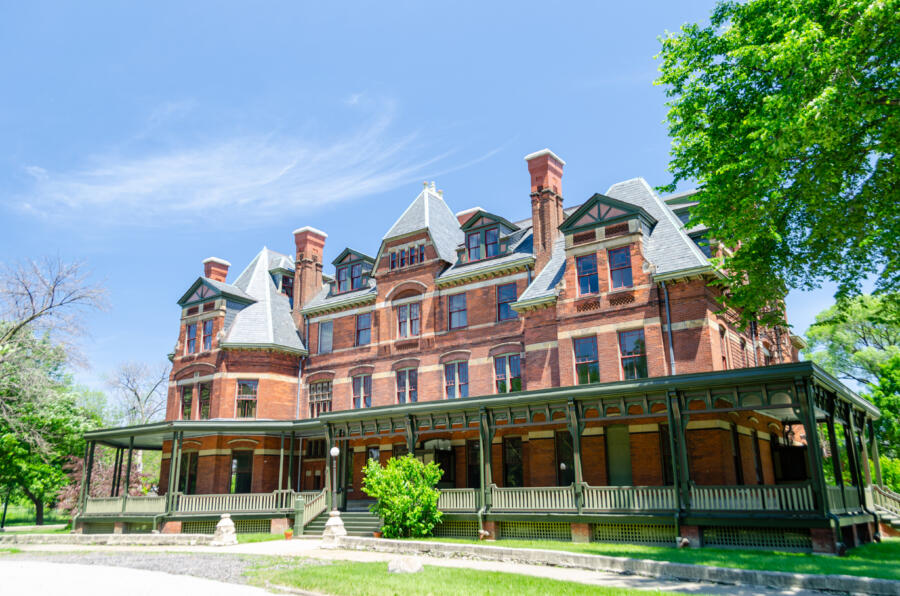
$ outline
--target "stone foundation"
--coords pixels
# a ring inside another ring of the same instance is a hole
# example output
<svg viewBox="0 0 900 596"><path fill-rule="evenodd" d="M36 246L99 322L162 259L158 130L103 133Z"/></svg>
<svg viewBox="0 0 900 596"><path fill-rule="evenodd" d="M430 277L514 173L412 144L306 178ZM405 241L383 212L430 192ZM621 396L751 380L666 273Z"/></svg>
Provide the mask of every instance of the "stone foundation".
<svg viewBox="0 0 900 596"><path fill-rule="evenodd" d="M167 521L163 523L160 532L163 534L180 534L182 529L182 521Z"/></svg>
<svg viewBox="0 0 900 596"><path fill-rule="evenodd" d="M584 523L571 523L571 534L573 543L587 543L591 541L591 528L590 524Z"/></svg>
<svg viewBox="0 0 900 596"><path fill-rule="evenodd" d="M292 528L289 518L276 518L271 520L270 533L273 534L283 534L287 529Z"/></svg>

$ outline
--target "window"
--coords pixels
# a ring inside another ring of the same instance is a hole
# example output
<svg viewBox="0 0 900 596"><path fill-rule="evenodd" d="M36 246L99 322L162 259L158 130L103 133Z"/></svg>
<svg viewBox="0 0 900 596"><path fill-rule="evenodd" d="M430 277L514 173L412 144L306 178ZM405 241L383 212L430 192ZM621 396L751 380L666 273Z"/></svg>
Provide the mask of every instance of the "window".
<svg viewBox="0 0 900 596"><path fill-rule="evenodd" d="M503 442L503 487L523 487L522 437L504 437Z"/></svg>
<svg viewBox="0 0 900 596"><path fill-rule="evenodd" d="M315 418L324 413L332 411L332 381L328 380L309 384L309 418Z"/></svg>
<svg viewBox="0 0 900 596"><path fill-rule="evenodd" d="M205 420L210 419L211 397L211 387L209 383L201 383L199 386L199 418Z"/></svg>
<svg viewBox="0 0 900 596"><path fill-rule="evenodd" d="M596 337L591 337L585 338L578 338L574 340L574 344L577 384L585 384L599 382L599 365L598 361Z"/></svg>
<svg viewBox="0 0 900 596"><path fill-rule="evenodd" d="M377 461L375 462L380 462L380 450L378 446L373 446L375 447L369 446L371 447L367 447L366 454L367 452L367 461L372 460Z"/></svg>
<svg viewBox="0 0 900 596"><path fill-rule="evenodd" d="M497 393L505 393L517 391L521 391L522 387L520 367L520 356L517 354L511 354L494 358L495 370L495 387Z"/></svg>
<svg viewBox="0 0 900 596"><path fill-rule="evenodd" d="M417 252L416 247L411 247L408 252L408 258L410 267L411 266L415 264L416 264L416 262Z"/></svg>
<svg viewBox="0 0 900 596"><path fill-rule="evenodd" d="M312 439L307 441L307 457L311 459L322 459L326 457L326 441L323 439Z"/></svg>
<svg viewBox="0 0 900 596"><path fill-rule="evenodd" d="M419 262L422 263L425 261L425 245L423 244L418 247L419 257Z"/></svg>
<svg viewBox="0 0 900 596"><path fill-rule="evenodd" d="M466 294L464 293L449 296L449 329L455 329L467 327Z"/></svg>
<svg viewBox="0 0 900 596"><path fill-rule="evenodd" d="M410 336L418 336L420 329L420 304L416 303L413 304L397 306L398 338L404 338Z"/></svg>
<svg viewBox="0 0 900 596"><path fill-rule="evenodd" d="M690 215L689 211L685 210L677 213L677 216L681 222L684 226L687 226L690 219Z"/></svg>
<svg viewBox="0 0 900 596"><path fill-rule="evenodd" d="M588 295L598 293L599 287L597 273L597 268L596 255L592 254L576 258L576 269L578 281L579 295Z"/></svg>
<svg viewBox="0 0 900 596"><path fill-rule="evenodd" d="M237 385L237 418L255 418L256 414L256 410L258 386L258 380L238 380Z"/></svg>
<svg viewBox="0 0 900 596"><path fill-rule="evenodd" d="M283 275L282 278L281 291L288 297L291 308L293 308L293 276Z"/></svg>
<svg viewBox="0 0 900 596"><path fill-rule="evenodd" d="M468 255L468 261L470 262L480 260L481 258L480 232L475 232L467 235L466 243Z"/></svg>
<svg viewBox="0 0 900 596"><path fill-rule="evenodd" d="M193 323L186 326L186 335L187 339L186 346L186 353L191 354L197 352L197 343L196 339L197 331L197 324Z"/></svg>
<svg viewBox="0 0 900 596"><path fill-rule="evenodd" d="M557 486L569 486L575 483L574 450L572 436L568 430L564 430L555 432L555 446L557 470Z"/></svg>
<svg viewBox="0 0 900 596"><path fill-rule="evenodd" d="M733 462L735 473L735 485L745 485L743 473L741 453L739 433L736 425L731 423L731 439L733 455Z"/></svg>
<svg viewBox="0 0 900 596"><path fill-rule="evenodd" d="M319 324L318 351L319 354L324 354L331 353L332 349L333 325L332 321L321 321Z"/></svg>
<svg viewBox="0 0 900 596"><path fill-rule="evenodd" d="M399 252L399 263L400 267L405 267L407 263L407 253L406 249L401 249Z"/></svg>
<svg viewBox="0 0 900 596"><path fill-rule="evenodd" d="M466 440L466 456L467 478L467 488L480 488L481 484L481 476L480 467L481 463L480 446L480 440Z"/></svg>
<svg viewBox="0 0 900 596"><path fill-rule="evenodd" d="M712 248L710 243L707 237L703 235L695 235L690 237L695 244L700 250L707 258L712 258Z"/></svg>
<svg viewBox="0 0 900 596"><path fill-rule="evenodd" d="M390 255L390 269L392 270L396 268L397 266L397 257L396 252L391 252Z"/></svg>
<svg viewBox="0 0 900 596"><path fill-rule="evenodd" d="M517 290L515 282L498 286L497 289L497 321L516 319L518 314L511 308L511 304L517 300Z"/></svg>
<svg viewBox="0 0 900 596"><path fill-rule="evenodd" d="M358 263L351 266L351 289L359 289L362 285L362 264Z"/></svg>
<svg viewBox="0 0 900 596"><path fill-rule="evenodd" d="M496 257L499 253L499 232L497 228L490 228L485 231L485 254L486 258Z"/></svg>
<svg viewBox="0 0 900 596"><path fill-rule="evenodd" d="M627 288L633 286L631 264L630 249L628 246L608 251L608 255L612 289Z"/></svg>
<svg viewBox="0 0 900 596"><path fill-rule="evenodd" d="M342 267L337 269L337 276L338 292L345 292L350 289L349 280L349 267Z"/></svg>
<svg viewBox="0 0 900 596"><path fill-rule="evenodd" d="M233 494L250 493L252 486L252 477L253 451L232 451L232 457L230 491Z"/></svg>
<svg viewBox="0 0 900 596"><path fill-rule="evenodd" d="M455 488L456 482L456 453L454 447L445 450L441 449L434 450L434 461L441 469L443 473L437 484L437 488L442 489L450 489Z"/></svg>
<svg viewBox="0 0 900 596"><path fill-rule="evenodd" d="M397 458L405 456L408 452L408 448L406 443L394 443L392 447L392 457Z"/></svg>
<svg viewBox="0 0 900 596"><path fill-rule="evenodd" d="M619 332L619 345L624 379L631 379L646 378L648 375L647 371L646 350L643 330L634 330L636 331Z"/></svg>
<svg viewBox="0 0 900 596"><path fill-rule="evenodd" d="M198 452L184 452L181 457L180 479L178 484L179 492L186 494L196 494L198 456Z"/></svg>
<svg viewBox="0 0 900 596"><path fill-rule="evenodd" d="M404 369L397 371L396 375L397 393L397 403L400 404L417 402L417 369Z"/></svg>
<svg viewBox="0 0 900 596"><path fill-rule="evenodd" d="M202 322L202 340L203 350L211 350L213 330L213 319L209 319Z"/></svg>
<svg viewBox="0 0 900 596"><path fill-rule="evenodd" d="M182 420L191 420L193 386L182 386L181 391Z"/></svg>
<svg viewBox="0 0 900 596"><path fill-rule="evenodd" d="M371 400L372 382L371 375L360 375L352 378L353 406L356 410L363 407L371 407Z"/></svg>
<svg viewBox="0 0 900 596"><path fill-rule="evenodd" d="M445 394L448 399L453 399L459 397L468 397L468 369L466 360L458 362L448 363L444 365L445 377Z"/></svg>
<svg viewBox="0 0 900 596"><path fill-rule="evenodd" d="M367 313L363 314L357 315L356 322L356 346L360 346L369 345L371 338L371 313Z"/></svg>

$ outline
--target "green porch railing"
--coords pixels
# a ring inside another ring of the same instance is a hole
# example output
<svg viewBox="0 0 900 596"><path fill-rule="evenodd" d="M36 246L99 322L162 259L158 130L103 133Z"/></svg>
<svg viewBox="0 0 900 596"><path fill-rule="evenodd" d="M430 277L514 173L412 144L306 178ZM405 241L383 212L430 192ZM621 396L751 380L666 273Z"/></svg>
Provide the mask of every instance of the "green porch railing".
<svg viewBox="0 0 900 596"><path fill-rule="evenodd" d="M305 503L302 519L302 523L301 527L304 527L317 517L327 509L327 494L325 489L321 490L323 491L310 493L301 493L304 497Z"/></svg>
<svg viewBox="0 0 900 596"><path fill-rule="evenodd" d="M438 504L438 509L442 511L477 511L479 504L479 489L441 489Z"/></svg>
<svg viewBox="0 0 900 596"><path fill-rule="evenodd" d="M124 507L123 512L127 514L158 514L165 513L166 509L166 497L129 497L124 498Z"/></svg>
<svg viewBox="0 0 900 596"><path fill-rule="evenodd" d="M676 488L671 486L652 487L646 486L611 486L597 487L583 484L583 510L587 512L614 511L671 511L676 509Z"/></svg>
<svg viewBox="0 0 900 596"><path fill-rule="evenodd" d="M874 506L882 509L900 517L900 494L894 492L879 486L873 486L871 489Z"/></svg>
<svg viewBox="0 0 900 596"><path fill-rule="evenodd" d="M815 510L813 492L809 484L801 485L766 485L744 486L703 486L691 485L691 510L761 511L811 512Z"/></svg>
<svg viewBox="0 0 900 596"><path fill-rule="evenodd" d="M491 484L492 511L576 511L574 486L556 487L499 487Z"/></svg>
<svg viewBox="0 0 900 596"><path fill-rule="evenodd" d="M175 495L173 513L223 513L246 512L264 512L286 510L293 510L295 494L292 490L283 490L267 493L221 494L189 495L179 493Z"/></svg>
<svg viewBox="0 0 900 596"><path fill-rule="evenodd" d="M86 500L84 508L84 514L114 514L121 513L123 509L123 497L91 497Z"/></svg>
<svg viewBox="0 0 900 596"><path fill-rule="evenodd" d="M846 513L860 511L861 507L858 490L856 486L829 486L824 487L826 488L826 498L829 510L833 513Z"/></svg>

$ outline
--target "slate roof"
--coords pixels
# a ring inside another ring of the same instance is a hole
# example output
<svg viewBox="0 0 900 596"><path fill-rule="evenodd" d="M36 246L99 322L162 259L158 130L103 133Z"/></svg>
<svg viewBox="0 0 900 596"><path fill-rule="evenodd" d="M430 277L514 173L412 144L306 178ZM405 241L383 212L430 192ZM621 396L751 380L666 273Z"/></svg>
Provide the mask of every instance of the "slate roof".
<svg viewBox="0 0 900 596"><path fill-rule="evenodd" d="M384 236L382 240L386 240L424 230L428 230L439 257L450 264L456 262L456 248L464 239L464 235L460 228L457 218L434 188L433 183L430 187L426 186Z"/></svg>
<svg viewBox="0 0 900 596"><path fill-rule="evenodd" d="M547 299L555 298L558 294L558 285L562 280L565 270L565 238L561 235L554 243L549 261L518 299L516 303L535 302L539 303Z"/></svg>
<svg viewBox="0 0 900 596"><path fill-rule="evenodd" d="M295 269L294 260L289 256L267 249L269 254L268 261L268 270L272 271L276 269L283 269L289 271L294 271Z"/></svg>
<svg viewBox="0 0 900 596"><path fill-rule="evenodd" d="M269 272L273 260L286 257L264 247L239 276L233 285L255 300L253 304L240 308L235 308L236 312L231 323L225 331L225 338L219 343L223 347L249 347L272 348L294 353L305 354L306 350L295 327L291 314L290 302L286 296L279 292Z"/></svg>
<svg viewBox="0 0 900 596"><path fill-rule="evenodd" d="M483 270L512 265L516 263L530 263L534 261L533 250L533 236L530 228L523 230L519 230L509 235L511 252L503 256L466 263L455 263L438 276L438 281L465 275Z"/></svg>

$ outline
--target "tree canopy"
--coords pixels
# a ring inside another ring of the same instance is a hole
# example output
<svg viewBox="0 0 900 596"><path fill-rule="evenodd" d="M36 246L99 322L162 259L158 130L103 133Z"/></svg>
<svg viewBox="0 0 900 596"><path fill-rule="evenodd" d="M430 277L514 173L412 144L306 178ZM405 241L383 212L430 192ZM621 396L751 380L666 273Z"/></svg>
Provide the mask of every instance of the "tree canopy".
<svg viewBox="0 0 900 596"><path fill-rule="evenodd" d="M657 82L665 87L668 98L668 127L672 139L671 188L683 180L698 183L698 204L691 212L692 220L707 225L710 236L737 250L723 258L725 303L742 309L745 320L757 316L767 323L780 323L783 316L780 299L792 288L812 289L825 279L837 282L839 298L858 294L862 281L875 276L877 292L900 291L900 211L896 207L900 176L897 153L900 140L900 0L750 0L746 2L719 1L708 25L688 24L662 40L660 76Z"/></svg>
<svg viewBox="0 0 900 596"><path fill-rule="evenodd" d="M879 366L880 371L878 381L870 385L870 393L864 396L881 410L881 417L874 422L875 434L882 454L895 460L900 459L900 352L893 355Z"/></svg>

